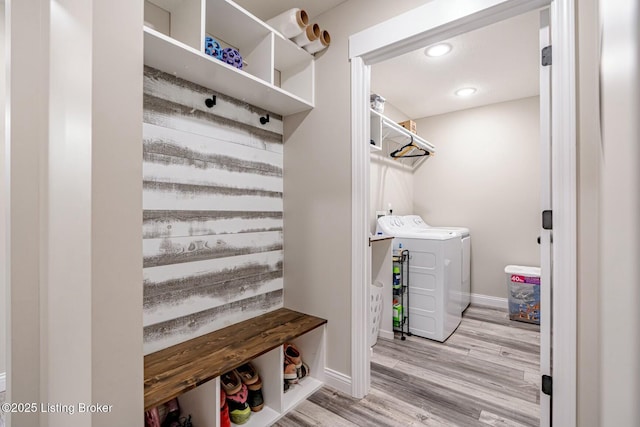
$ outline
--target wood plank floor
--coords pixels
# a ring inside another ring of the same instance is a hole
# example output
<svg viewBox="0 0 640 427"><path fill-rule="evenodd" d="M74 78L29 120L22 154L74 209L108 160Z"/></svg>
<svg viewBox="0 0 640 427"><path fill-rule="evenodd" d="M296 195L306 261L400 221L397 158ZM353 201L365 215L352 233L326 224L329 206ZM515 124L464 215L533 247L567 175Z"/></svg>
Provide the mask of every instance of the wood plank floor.
<svg viewBox="0 0 640 427"><path fill-rule="evenodd" d="M354 426L403 426L518 427L539 425L539 326L510 321L507 312L473 306L468 308L459 327L444 344L417 337L409 337L406 341L379 339L374 351L371 368L372 391L362 400L355 399L328 387L322 388L276 424L281 427L325 426L329 427Z"/></svg>

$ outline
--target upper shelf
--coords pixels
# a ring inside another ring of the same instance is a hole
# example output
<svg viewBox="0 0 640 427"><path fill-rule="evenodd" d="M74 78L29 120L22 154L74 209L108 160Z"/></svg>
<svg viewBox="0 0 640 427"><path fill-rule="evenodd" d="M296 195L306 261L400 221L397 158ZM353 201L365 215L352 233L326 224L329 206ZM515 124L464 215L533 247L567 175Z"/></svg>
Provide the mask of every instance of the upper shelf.
<svg viewBox="0 0 640 427"><path fill-rule="evenodd" d="M144 27L144 64L186 80L225 94L253 105L284 116L312 109L314 105L307 101L248 73L244 72L150 28Z"/></svg>
<svg viewBox="0 0 640 427"><path fill-rule="evenodd" d="M145 0L144 61L147 65L264 109L284 116L312 109L314 105L314 80L315 66L314 57L231 0ZM205 53L204 42L206 36L213 37L223 48L233 48L238 50L242 58L242 70L236 68Z"/></svg>
<svg viewBox="0 0 640 427"><path fill-rule="evenodd" d="M374 143L370 145L371 151L382 152L384 142L389 142L392 144L387 144L387 149L385 153L387 156L394 150L411 142L416 146L429 152L430 156L419 157L397 158L395 160L414 169L429 157L435 153L435 146L426 140L404 128L389 118L372 109L370 111L371 139ZM419 150L415 149L405 154L411 154Z"/></svg>

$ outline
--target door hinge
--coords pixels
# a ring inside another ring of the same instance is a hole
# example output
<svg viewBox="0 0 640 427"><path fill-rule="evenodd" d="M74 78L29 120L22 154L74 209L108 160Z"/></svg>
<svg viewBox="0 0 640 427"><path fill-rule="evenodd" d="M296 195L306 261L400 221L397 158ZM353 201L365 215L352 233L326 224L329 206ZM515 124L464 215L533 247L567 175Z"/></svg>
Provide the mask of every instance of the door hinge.
<svg viewBox="0 0 640 427"><path fill-rule="evenodd" d="M552 65L552 46L550 45L543 48L541 54L541 62L542 66L547 66Z"/></svg>
<svg viewBox="0 0 640 427"><path fill-rule="evenodd" d="M550 210L544 210L542 213L542 228L546 230L552 230L553 223L552 218L552 211Z"/></svg>
<svg viewBox="0 0 640 427"><path fill-rule="evenodd" d="M552 377L548 375L542 375L542 384L541 389L544 394L551 396L552 394Z"/></svg>

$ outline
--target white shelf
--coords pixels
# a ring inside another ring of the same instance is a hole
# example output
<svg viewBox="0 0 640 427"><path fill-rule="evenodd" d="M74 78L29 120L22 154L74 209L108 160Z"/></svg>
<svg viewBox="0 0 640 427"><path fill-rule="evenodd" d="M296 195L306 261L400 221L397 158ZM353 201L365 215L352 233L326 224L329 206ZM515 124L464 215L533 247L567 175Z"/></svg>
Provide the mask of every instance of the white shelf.
<svg viewBox="0 0 640 427"><path fill-rule="evenodd" d="M284 361L283 346L279 346L255 358L251 362L261 377L263 386L262 391L265 405L260 412L252 412L249 420L242 426L253 427L265 427L273 424L323 386L326 361L326 324L290 341L297 346L304 362L309 368L309 375L290 387L287 392L283 392L283 384L284 378L282 366ZM220 395L220 378L218 377L178 396L178 400L181 407L183 416L192 415L193 425L200 427L219 427Z"/></svg>
<svg viewBox="0 0 640 427"><path fill-rule="evenodd" d="M253 105L284 116L312 109L314 105L310 102L288 92L252 75L237 69L176 40L150 28L144 27L144 63L149 66L243 101Z"/></svg>
<svg viewBox="0 0 640 427"><path fill-rule="evenodd" d="M409 131L382 114L372 109L370 111L370 137L375 143L370 145L370 151L387 156L396 149L401 147L410 142L419 147L429 152L430 156L419 157L397 158L393 160L400 162L404 165L414 169L429 157L435 153L435 146L428 141L414 133ZM417 153L419 149L415 148L406 154L410 154ZM387 149L383 150L386 143Z"/></svg>
<svg viewBox="0 0 640 427"><path fill-rule="evenodd" d="M314 86L315 72L314 57L231 0L145 0L144 60L147 65L280 115L284 116L312 109L314 105ZM242 71L203 53L205 34L217 40L223 48L232 47L238 50L243 60Z"/></svg>
<svg viewBox="0 0 640 427"><path fill-rule="evenodd" d="M241 426L245 427L259 427L270 426L284 415L277 412L271 408L265 405L261 411L257 412L252 412L250 417L248 421ZM232 422L231 425L233 426L237 426L239 425ZM194 425L198 425L194 423Z"/></svg>
<svg viewBox="0 0 640 427"><path fill-rule="evenodd" d="M284 393L284 411L285 413L291 410L296 406L322 387L323 383L317 379L312 377L308 377L303 379L297 384L292 385L286 393Z"/></svg>

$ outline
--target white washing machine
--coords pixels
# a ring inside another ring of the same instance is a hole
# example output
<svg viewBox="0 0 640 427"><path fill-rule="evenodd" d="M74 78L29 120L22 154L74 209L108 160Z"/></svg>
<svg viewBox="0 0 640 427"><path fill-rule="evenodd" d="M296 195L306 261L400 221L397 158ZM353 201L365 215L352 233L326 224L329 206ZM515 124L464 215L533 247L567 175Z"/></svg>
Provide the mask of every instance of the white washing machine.
<svg viewBox="0 0 640 427"><path fill-rule="evenodd" d="M409 250L409 330L411 334L443 342L454 332L461 320L460 300L461 290L461 236L459 232L439 230L415 230L412 225L399 216L383 216L378 219L378 231L394 237L393 248L397 249L401 243L403 249Z"/></svg>
<svg viewBox="0 0 640 427"><path fill-rule="evenodd" d="M464 227L434 227L428 224L418 215L407 215L402 217L405 223L409 225L416 230L440 230L458 232L460 233L462 238L461 242L462 260L462 292L460 300L461 300L461 313L470 305L470 259L471 257L470 252L471 238L469 229Z"/></svg>

